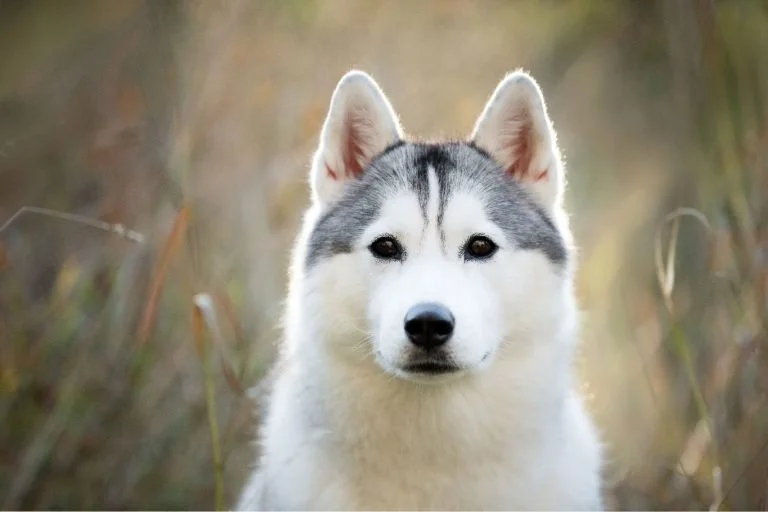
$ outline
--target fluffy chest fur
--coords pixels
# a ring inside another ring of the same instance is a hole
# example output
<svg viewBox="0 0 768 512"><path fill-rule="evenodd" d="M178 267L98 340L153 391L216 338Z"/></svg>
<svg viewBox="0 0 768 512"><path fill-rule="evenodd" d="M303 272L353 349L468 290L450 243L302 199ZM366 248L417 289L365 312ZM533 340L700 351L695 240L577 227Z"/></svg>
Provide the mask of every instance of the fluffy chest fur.
<svg viewBox="0 0 768 512"><path fill-rule="evenodd" d="M500 366L476 381L444 386L402 386L371 368L357 368L352 371L312 363L288 369L276 384L273 409L263 431L266 440L261 472L253 476L252 486L259 489L250 504L245 498L240 508L276 510L321 509L352 510L558 510L594 510L602 507L599 492L599 452L596 437L578 400L557 376L536 378L534 369L517 368L517 375L507 375Z"/></svg>

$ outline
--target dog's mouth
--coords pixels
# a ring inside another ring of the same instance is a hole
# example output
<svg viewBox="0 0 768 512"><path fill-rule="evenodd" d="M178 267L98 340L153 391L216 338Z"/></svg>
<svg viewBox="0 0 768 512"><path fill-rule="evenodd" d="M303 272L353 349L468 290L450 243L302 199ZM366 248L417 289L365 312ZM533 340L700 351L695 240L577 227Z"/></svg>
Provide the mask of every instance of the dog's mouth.
<svg viewBox="0 0 768 512"><path fill-rule="evenodd" d="M415 350L406 356L404 361L390 362L377 350L376 358L384 371L399 378L422 383L435 384L451 380L471 372L472 368L457 362L451 354L444 351L439 350L432 353L419 353Z"/></svg>
<svg viewBox="0 0 768 512"><path fill-rule="evenodd" d="M421 361L417 362L411 363L403 367L403 370L409 373L428 375L440 375L458 372L461 368L447 361Z"/></svg>

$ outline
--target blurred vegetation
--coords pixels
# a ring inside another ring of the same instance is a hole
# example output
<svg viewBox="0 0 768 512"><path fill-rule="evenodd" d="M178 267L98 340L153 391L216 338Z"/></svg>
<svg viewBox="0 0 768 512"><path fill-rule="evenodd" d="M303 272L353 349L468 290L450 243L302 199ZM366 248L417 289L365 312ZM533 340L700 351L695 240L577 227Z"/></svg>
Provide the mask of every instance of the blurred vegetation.
<svg viewBox="0 0 768 512"><path fill-rule="evenodd" d="M768 82L768 3L761 0L549 1L460 1L261 0L199 1L0 0L0 297L0 507L5 508L199 509L232 505L253 459L254 406L243 391L257 384L269 366L277 339L288 251L307 200L305 170L335 81L351 66L366 69L379 80L414 136L464 136L504 72L519 66L530 69L544 87L569 165L568 203L581 252L578 291L585 314L580 369L610 457L606 470L608 502L612 507L638 509L765 509L768 504ZM23 206L45 208L105 223L95 227L74 219L29 212L12 217ZM144 240L133 240L114 224L139 232Z"/></svg>

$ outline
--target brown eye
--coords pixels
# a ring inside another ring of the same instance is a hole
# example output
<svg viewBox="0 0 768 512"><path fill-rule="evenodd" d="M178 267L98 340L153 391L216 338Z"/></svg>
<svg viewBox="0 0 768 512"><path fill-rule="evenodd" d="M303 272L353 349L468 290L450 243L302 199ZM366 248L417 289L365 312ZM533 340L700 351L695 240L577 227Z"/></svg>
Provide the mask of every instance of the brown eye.
<svg viewBox="0 0 768 512"><path fill-rule="evenodd" d="M369 249L372 254L378 258L389 260L401 260L403 256L403 250L399 243L392 236L385 236L377 239L369 246Z"/></svg>
<svg viewBox="0 0 768 512"><path fill-rule="evenodd" d="M492 256L499 247L487 237L480 235L474 235L467 242L464 249L464 255L465 259L486 259Z"/></svg>

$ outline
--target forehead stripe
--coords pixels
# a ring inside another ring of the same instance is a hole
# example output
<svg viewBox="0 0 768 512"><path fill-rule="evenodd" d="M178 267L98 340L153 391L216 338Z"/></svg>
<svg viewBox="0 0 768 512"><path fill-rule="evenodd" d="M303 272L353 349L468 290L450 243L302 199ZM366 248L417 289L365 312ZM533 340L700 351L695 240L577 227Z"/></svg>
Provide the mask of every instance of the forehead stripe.
<svg viewBox="0 0 768 512"><path fill-rule="evenodd" d="M445 236L441 223L442 218L441 189L441 184L438 179L436 170L431 166L427 166L428 190L428 200L425 215L426 219L425 226L425 233L429 236L436 235L439 239L443 248Z"/></svg>

